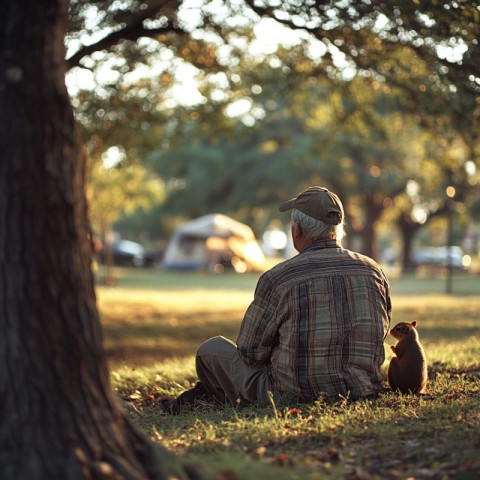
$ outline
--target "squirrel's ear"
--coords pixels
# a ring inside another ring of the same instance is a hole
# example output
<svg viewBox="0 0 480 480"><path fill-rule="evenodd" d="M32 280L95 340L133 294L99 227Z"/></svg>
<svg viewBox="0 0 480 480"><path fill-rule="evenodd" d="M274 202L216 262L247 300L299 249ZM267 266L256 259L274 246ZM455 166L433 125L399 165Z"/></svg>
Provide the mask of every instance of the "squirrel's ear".
<svg viewBox="0 0 480 480"><path fill-rule="evenodd" d="M416 328L417 321L416 323L416 321L412 321L414 322L411 322L412 327L415 328Z"/></svg>

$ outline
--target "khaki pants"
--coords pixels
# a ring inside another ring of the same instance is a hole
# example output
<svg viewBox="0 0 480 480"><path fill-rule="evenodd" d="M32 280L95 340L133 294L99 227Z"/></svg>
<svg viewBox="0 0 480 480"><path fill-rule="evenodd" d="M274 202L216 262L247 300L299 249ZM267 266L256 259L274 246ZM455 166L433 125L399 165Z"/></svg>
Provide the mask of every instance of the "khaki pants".
<svg viewBox="0 0 480 480"><path fill-rule="evenodd" d="M228 401L234 405L238 404L242 405L255 404L266 405L270 404L269 392L274 391L269 379L266 367L258 367L249 365L240 357L235 344L231 341L221 336L217 336L206 341L199 347L196 357L196 368L198 377L208 391L214 395L216 399L222 402Z"/></svg>

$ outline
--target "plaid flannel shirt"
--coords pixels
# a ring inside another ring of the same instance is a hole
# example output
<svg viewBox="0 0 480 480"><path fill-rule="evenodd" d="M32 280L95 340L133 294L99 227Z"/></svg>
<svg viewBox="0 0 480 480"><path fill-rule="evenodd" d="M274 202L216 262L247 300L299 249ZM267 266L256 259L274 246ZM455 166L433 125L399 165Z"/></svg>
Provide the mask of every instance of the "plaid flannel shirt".
<svg viewBox="0 0 480 480"><path fill-rule="evenodd" d="M348 396L357 397L371 394L381 389L384 376L380 369L385 359L384 340L388 332L391 316L391 302L388 282L381 268L370 258L345 249L335 240L321 240L308 245L302 253L276 266L261 276L256 287L254 299L247 310L241 325L237 342L238 351L246 362L253 365L266 365L275 389L294 396L301 401L309 401L323 394L328 397Z"/></svg>

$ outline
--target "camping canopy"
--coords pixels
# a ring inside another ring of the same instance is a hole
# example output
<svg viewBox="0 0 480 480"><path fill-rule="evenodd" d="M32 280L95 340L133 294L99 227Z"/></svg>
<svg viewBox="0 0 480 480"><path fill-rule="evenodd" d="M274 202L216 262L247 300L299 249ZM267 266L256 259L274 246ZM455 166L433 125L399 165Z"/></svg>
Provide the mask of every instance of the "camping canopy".
<svg viewBox="0 0 480 480"><path fill-rule="evenodd" d="M262 268L265 258L250 227L222 214L209 214L187 222L182 225L176 230L169 243L166 251L163 263L164 268L189 270L202 269L221 272L226 268L233 268L239 272L258 270Z"/></svg>

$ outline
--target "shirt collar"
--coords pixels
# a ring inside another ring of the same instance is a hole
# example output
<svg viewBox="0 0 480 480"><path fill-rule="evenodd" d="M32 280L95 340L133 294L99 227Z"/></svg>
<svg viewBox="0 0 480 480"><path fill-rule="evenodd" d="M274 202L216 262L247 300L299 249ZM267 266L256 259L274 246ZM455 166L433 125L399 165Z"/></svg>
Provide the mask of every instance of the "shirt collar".
<svg viewBox="0 0 480 480"><path fill-rule="evenodd" d="M341 248L341 246L339 242L335 239L331 239L325 240L326 239L322 239L320 240L316 240L305 247L302 253L312 250L318 250L328 248Z"/></svg>

